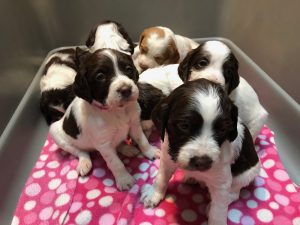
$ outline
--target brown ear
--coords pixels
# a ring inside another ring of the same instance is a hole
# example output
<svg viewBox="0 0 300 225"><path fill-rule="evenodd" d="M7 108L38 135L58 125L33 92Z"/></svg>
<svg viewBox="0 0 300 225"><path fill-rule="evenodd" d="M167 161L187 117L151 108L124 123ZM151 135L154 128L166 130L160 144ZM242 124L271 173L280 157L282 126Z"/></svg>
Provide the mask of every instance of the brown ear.
<svg viewBox="0 0 300 225"><path fill-rule="evenodd" d="M98 26L95 26L90 32L86 41L86 46L89 48L93 46L95 41L95 37Z"/></svg>
<svg viewBox="0 0 300 225"><path fill-rule="evenodd" d="M178 70L179 77L181 78L184 83L185 83L189 80L190 72L190 67L191 62L190 62L193 55L196 50L194 49L195 50L191 50L179 65Z"/></svg>
<svg viewBox="0 0 300 225"><path fill-rule="evenodd" d="M172 38L171 40L168 47L169 51L168 58L168 64L175 64L179 62L180 56L179 52L174 40Z"/></svg>
<svg viewBox="0 0 300 225"><path fill-rule="evenodd" d="M169 111L168 98L165 98L161 100L160 101L154 108L152 112L151 118L153 122L156 127L160 132L160 136L162 141L164 141L165 132L165 128L166 129L169 117Z"/></svg>

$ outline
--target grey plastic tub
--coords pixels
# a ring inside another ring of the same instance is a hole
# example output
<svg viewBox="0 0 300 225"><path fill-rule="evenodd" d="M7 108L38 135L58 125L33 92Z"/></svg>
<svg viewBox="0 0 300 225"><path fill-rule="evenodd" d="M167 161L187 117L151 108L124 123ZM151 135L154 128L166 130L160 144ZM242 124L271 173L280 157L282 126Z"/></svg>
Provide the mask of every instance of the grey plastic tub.
<svg viewBox="0 0 300 225"><path fill-rule="evenodd" d="M39 110L39 83L45 63L44 61L24 96L3 133L0 140L0 171L2 172L0 182L0 224L10 224L19 197L26 180L34 164L37 159L48 134L48 127ZM300 186L300 165L299 161L300 157L300 140L299 136L300 132L300 106L261 69L240 49L228 39L220 38L204 38L202 39L194 39L199 42L213 39L217 39L226 43L234 52L240 63L240 74L251 84L258 94L261 102L270 114L267 124L275 133L275 140L279 153L280 158L293 181ZM61 49L59 48L51 51L48 55Z"/></svg>

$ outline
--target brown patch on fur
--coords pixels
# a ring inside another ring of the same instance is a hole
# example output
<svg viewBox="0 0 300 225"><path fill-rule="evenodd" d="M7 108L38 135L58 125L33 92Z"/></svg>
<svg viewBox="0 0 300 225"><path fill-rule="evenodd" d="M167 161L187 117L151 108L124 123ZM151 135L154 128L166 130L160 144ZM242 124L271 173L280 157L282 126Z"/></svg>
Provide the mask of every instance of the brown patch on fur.
<svg viewBox="0 0 300 225"><path fill-rule="evenodd" d="M165 36L165 34L163 30L157 27L151 27L146 29L142 32L142 33L140 37L140 42L139 40L140 49L142 54L147 54L149 50L147 45L147 41L149 37L153 34L157 34L158 38L164 38Z"/></svg>
<svg viewBox="0 0 300 225"><path fill-rule="evenodd" d="M169 40L168 47L167 45L164 51L161 55L158 55L154 57L155 61L160 65L165 65L178 63L180 56L174 40L172 38Z"/></svg>

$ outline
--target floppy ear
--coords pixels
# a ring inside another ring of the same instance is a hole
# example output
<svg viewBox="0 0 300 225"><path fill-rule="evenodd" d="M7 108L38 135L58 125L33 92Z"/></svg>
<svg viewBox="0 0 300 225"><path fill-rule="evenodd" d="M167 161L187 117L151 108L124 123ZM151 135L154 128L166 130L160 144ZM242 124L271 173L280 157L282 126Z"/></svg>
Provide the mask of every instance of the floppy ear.
<svg viewBox="0 0 300 225"><path fill-rule="evenodd" d="M181 78L184 83L185 83L189 80L190 70L190 61L193 54L195 50L191 50L179 65L178 70L179 77Z"/></svg>
<svg viewBox="0 0 300 225"><path fill-rule="evenodd" d="M169 55L169 59L167 60L169 64L174 64L178 63L179 59L180 59L180 55L178 51L178 49L175 43L174 39L171 39L171 40L167 49L168 49L169 52L168 57Z"/></svg>
<svg viewBox="0 0 300 225"><path fill-rule="evenodd" d="M238 110L237 106L236 106L230 101L229 101L231 105L230 113L231 113L232 126L228 136L228 140L231 142L235 140L238 134L237 128L238 116Z"/></svg>
<svg viewBox="0 0 300 225"><path fill-rule="evenodd" d="M168 98L165 98L161 100L160 101L154 108L152 112L151 118L153 122L156 127L160 132L160 136L162 141L164 141L165 131L169 117L169 111Z"/></svg>
<svg viewBox="0 0 300 225"><path fill-rule="evenodd" d="M239 63L237 59L236 58L233 53L230 53L229 58L230 59L228 59L231 65L230 66L230 74L227 76L229 77L228 84L227 93L229 94L238 86L240 81L240 77L238 73Z"/></svg>
<svg viewBox="0 0 300 225"><path fill-rule="evenodd" d="M95 26L90 32L86 41L86 46L89 48L94 45L96 32L98 27L99 26Z"/></svg>
<svg viewBox="0 0 300 225"><path fill-rule="evenodd" d="M86 58L86 57L90 55L89 51L86 51L78 47L76 49L76 63L78 67L77 76L76 74L75 80L73 84L73 88L75 95L91 103L92 101L91 91L89 87L88 82L86 78L86 71L84 63Z"/></svg>

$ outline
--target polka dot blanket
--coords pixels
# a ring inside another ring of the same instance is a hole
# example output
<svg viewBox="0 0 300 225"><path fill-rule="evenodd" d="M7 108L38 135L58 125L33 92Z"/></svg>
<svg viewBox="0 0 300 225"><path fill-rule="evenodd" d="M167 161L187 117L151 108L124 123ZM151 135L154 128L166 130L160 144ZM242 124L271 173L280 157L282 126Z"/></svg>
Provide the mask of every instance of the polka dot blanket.
<svg viewBox="0 0 300 225"><path fill-rule="evenodd" d="M93 170L89 176L82 178L78 177L75 169L77 164L76 158L62 151L54 144L49 135L40 156L27 181L21 195L12 221L12 225L21 224L36 224L40 225L53 224L62 224L139 225L195 224L200 225L207 224L207 218L205 214L205 210L209 200L207 191L198 185L184 184L182 180L182 172L177 171L169 183L166 198L154 209L145 209L139 200L141 187L146 184L152 184L157 172L159 161L150 161L141 156L131 158L121 157L128 170L136 178L136 183L129 191L119 192L116 188L114 179L100 155L92 152ZM237 224L250 225L258 224L291 225L300 225L300 188L293 184L279 159L275 146L273 133L265 126L256 140L256 148L262 164L262 168L260 173L252 184L242 190L239 200L233 203L229 207L227 223L231 225ZM158 138L153 137L154 143L158 143Z"/></svg>

